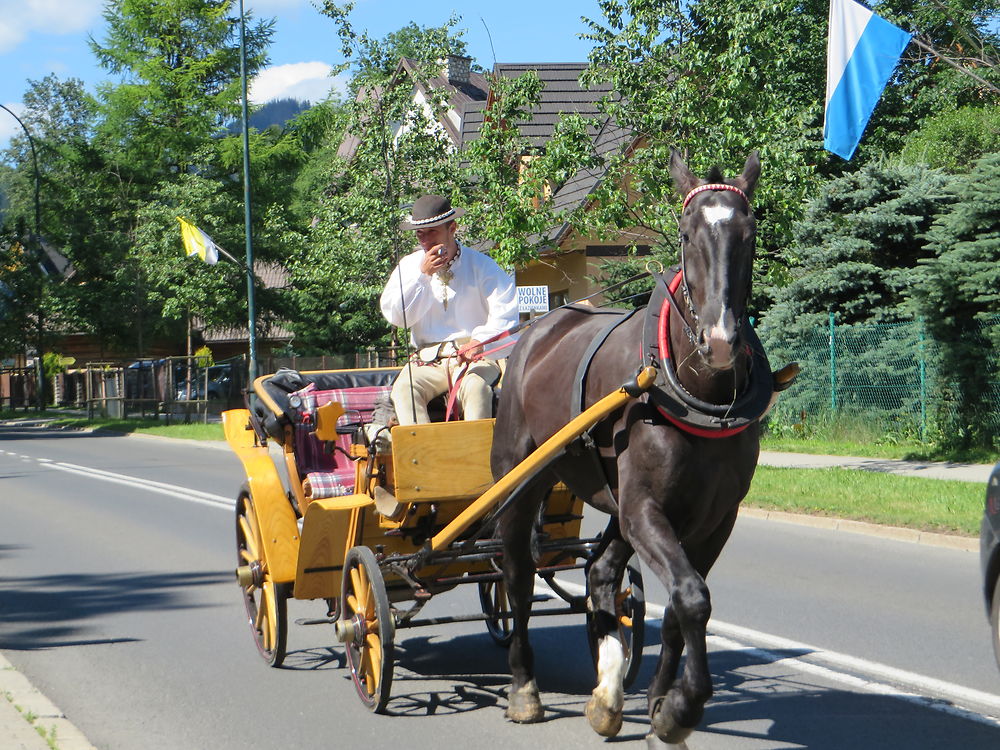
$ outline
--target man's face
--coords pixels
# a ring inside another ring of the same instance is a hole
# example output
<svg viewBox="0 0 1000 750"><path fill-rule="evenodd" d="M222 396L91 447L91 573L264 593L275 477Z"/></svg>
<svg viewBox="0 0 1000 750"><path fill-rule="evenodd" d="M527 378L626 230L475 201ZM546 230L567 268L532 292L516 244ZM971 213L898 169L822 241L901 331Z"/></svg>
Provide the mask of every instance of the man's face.
<svg viewBox="0 0 1000 750"><path fill-rule="evenodd" d="M438 246L443 246L445 257L450 260L457 249L453 240L457 226L453 220L447 224L417 229L416 234L417 240L425 252L430 251Z"/></svg>

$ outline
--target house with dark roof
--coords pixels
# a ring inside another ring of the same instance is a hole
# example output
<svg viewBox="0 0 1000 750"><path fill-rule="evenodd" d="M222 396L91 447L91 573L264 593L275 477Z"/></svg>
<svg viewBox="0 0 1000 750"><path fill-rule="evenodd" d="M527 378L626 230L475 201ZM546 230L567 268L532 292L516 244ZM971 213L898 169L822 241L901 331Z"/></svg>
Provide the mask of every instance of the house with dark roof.
<svg viewBox="0 0 1000 750"><path fill-rule="evenodd" d="M436 122L456 150L461 148L465 112L481 111L487 100L489 89L489 82L486 76L472 69L472 61L469 57L450 55L444 59L440 73L425 80L419 73L419 66L417 62L408 58L401 58L394 75L393 81L410 80L412 87L411 97L415 103L423 107L429 119ZM357 151L359 140L355 134L347 133L338 150L338 157L350 160ZM445 94L448 104L447 110L436 115L431 107L432 91ZM362 90L356 95L359 100L372 95L371 91Z"/></svg>
<svg viewBox="0 0 1000 750"><path fill-rule="evenodd" d="M588 63L518 63L494 65L493 75L515 78L533 70L543 84L539 102L530 119L514 123L530 149L543 150L553 134L557 124L564 115L579 114L591 120L590 132L595 153L604 160L634 145L632 134L599 110L598 102L611 91L608 85L583 88L579 80ZM648 253L653 239L643 239L642 232L630 232L628 236L611 242L580 235L566 223L552 227L543 237L531 238L540 245L540 260L518 270L516 275L518 286L548 286L551 308L584 297L596 291L588 278L596 276L602 263L609 259L626 257L630 243L634 242L640 254ZM559 213L575 210L591 201L595 190L605 176L605 169L582 169L563 184L555 186L552 196L553 208ZM476 139L483 124L484 114L492 100L489 96L483 108L467 109L462 134L463 147ZM593 301L598 305L601 300L598 295Z"/></svg>
<svg viewBox="0 0 1000 750"><path fill-rule="evenodd" d="M592 121L591 132L595 153L604 158L635 146L633 135L599 110L598 102L611 91L608 85L584 88L578 80L589 64L583 62L563 63L497 63L489 76L471 70L471 58L450 56L443 63L440 74L423 81L417 73L417 63L406 58L399 60L394 80L401 83L411 79L413 103L421 105L458 151L479 137L486 111L492 102L491 77L516 78L532 70L543 84L539 101L530 118L514 123L528 150L535 152L543 150L553 135L557 123L564 115L579 114ZM596 290L588 278L598 275L600 267L606 260L625 257L633 244L639 254L648 253L656 239L641 230L630 231L611 241L581 235L567 224L550 227L544 236L531 238L540 248L540 259L515 273L519 286L544 286L548 288L551 307L585 297ZM561 185L553 186L552 201L557 212L568 212L587 205L606 173L603 168L582 170ZM349 160L357 150L359 142L356 136L348 134L341 145L337 155ZM435 112L430 105L432 91L443 93L448 105L443 111ZM359 92L360 99L372 92Z"/></svg>

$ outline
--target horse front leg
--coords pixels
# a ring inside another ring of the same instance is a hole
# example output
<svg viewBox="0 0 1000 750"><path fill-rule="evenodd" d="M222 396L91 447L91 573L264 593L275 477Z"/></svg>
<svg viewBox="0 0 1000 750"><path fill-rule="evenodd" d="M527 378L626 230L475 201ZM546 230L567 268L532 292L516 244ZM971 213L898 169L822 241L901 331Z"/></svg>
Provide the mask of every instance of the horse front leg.
<svg viewBox="0 0 1000 750"><path fill-rule="evenodd" d="M662 510L650 501L625 515L625 505L622 510L622 529L625 537L633 546L643 562L660 578L669 595L668 613L664 617L662 650L656 673L650 687L649 706L652 730L659 739L669 744L681 743L694 729L701 720L705 704L712 695L711 677L707 661L706 630L711 611L709 591L704 579L692 565ZM675 679L682 647L687 651L684 671L680 680Z"/></svg>
<svg viewBox="0 0 1000 750"><path fill-rule="evenodd" d="M593 642L597 645L597 662L598 682L587 704L585 713L594 731L605 737L615 737L622 727L624 696L623 682L627 663L625 648L619 637L617 595L625 567L633 552L631 548L621 537L617 519L612 518L605 532L597 557L592 561L588 573L590 597L588 604L592 613L589 625L592 629Z"/></svg>
<svg viewBox="0 0 1000 750"><path fill-rule="evenodd" d="M528 638L528 629L536 568L531 552L531 536L534 517L547 488L527 493L509 508L502 531L503 547L503 573L513 617L512 639L509 648L509 664L512 680L508 698L507 718L518 723L534 723L542 720L544 712L534 674L533 651Z"/></svg>

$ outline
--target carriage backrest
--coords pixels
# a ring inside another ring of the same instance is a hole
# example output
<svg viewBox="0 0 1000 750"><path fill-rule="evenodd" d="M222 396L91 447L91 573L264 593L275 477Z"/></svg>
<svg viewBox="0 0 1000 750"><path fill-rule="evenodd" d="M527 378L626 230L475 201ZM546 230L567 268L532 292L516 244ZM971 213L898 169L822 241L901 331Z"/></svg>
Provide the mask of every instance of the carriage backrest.
<svg viewBox="0 0 1000 750"><path fill-rule="evenodd" d="M354 489L354 465L345 453L350 451L352 434L339 435L336 443L343 451L331 451L315 434L317 408L332 401L340 402L346 412L337 424L368 424L379 402L388 400L392 383L398 371L394 369L378 369L299 372L287 370L259 378L254 382L254 392L257 396L255 408L266 432L279 443L284 443L288 426L292 428L292 449L300 479L309 478L316 497L352 493Z"/></svg>
<svg viewBox="0 0 1000 750"><path fill-rule="evenodd" d="M357 406L344 408L364 408L360 394L371 388L389 389L398 372L395 368L317 371L298 371L282 369L273 374L259 377L254 382L251 403L254 412L260 420L267 434L279 442L283 442L285 437L285 427L295 422L297 414L290 402L290 395L311 386L317 391L358 391Z"/></svg>

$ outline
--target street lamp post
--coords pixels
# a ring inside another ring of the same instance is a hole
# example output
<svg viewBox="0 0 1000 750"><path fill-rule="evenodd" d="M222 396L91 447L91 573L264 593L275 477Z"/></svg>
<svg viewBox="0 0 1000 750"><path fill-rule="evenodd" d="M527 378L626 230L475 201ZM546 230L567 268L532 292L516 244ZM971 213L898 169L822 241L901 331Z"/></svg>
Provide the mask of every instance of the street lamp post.
<svg viewBox="0 0 1000 750"><path fill-rule="evenodd" d="M242 92L242 132L245 211L244 209L248 305L249 371L249 378L251 385L256 378L257 364L255 304L254 273L251 216L251 204L248 120L248 90L246 66L245 23L244 1L240 0L240 61Z"/></svg>
<svg viewBox="0 0 1000 750"><path fill-rule="evenodd" d="M32 236L32 241L37 259L40 264L41 258L40 221L40 174L34 140L24 122L11 110L6 106L0 103L0 108L9 113L20 125L28 141L32 157L34 178L34 230ZM41 288L39 288L39 306L37 311L38 329L38 339L36 349L36 365L38 386L36 390L38 409L44 409L44 373L42 363L42 339L43 323L41 307ZM40 265L39 272L44 273Z"/></svg>

